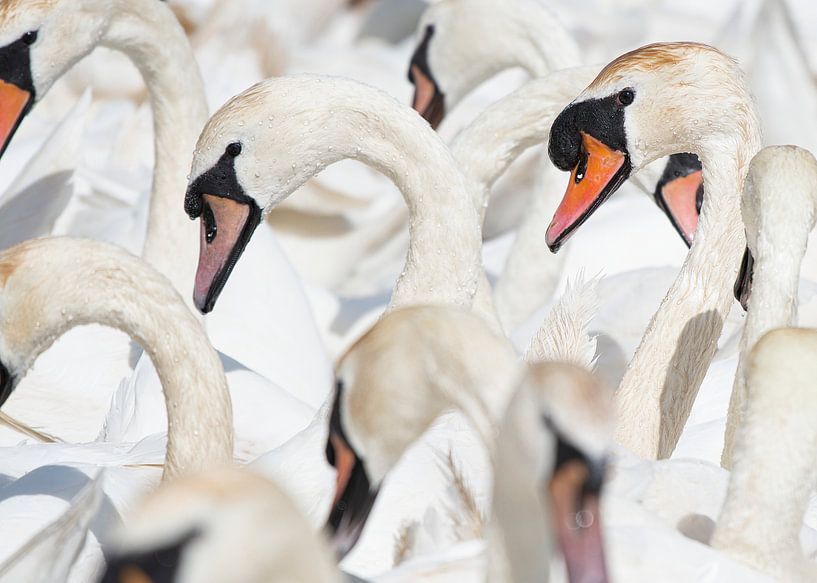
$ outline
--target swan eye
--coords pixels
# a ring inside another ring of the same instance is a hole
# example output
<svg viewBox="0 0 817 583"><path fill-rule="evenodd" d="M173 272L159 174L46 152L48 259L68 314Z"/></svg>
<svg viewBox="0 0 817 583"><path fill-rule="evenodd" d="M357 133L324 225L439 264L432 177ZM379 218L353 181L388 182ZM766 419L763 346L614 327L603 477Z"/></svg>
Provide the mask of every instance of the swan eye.
<svg viewBox="0 0 817 583"><path fill-rule="evenodd" d="M229 144L226 148L226 153L232 157L236 157L240 155L242 151L242 144L239 142L234 142Z"/></svg>
<svg viewBox="0 0 817 583"><path fill-rule="evenodd" d="M30 31L24 34L21 39L23 43L30 46L34 44L37 40L38 36L38 31Z"/></svg>
<svg viewBox="0 0 817 583"><path fill-rule="evenodd" d="M207 244L211 244L217 235L217 224L213 212L209 205L205 204L204 207L203 217L205 230L205 237Z"/></svg>
<svg viewBox="0 0 817 583"><path fill-rule="evenodd" d="M635 92L631 89L624 89L617 95L617 99L618 103L622 106L627 106L634 102L635 96Z"/></svg>

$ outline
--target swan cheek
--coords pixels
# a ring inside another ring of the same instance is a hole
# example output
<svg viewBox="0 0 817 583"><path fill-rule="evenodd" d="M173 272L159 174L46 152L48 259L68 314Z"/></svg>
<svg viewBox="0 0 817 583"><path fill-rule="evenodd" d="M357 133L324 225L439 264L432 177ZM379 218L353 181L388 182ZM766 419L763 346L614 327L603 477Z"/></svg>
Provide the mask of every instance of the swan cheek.
<svg viewBox="0 0 817 583"><path fill-rule="evenodd" d="M546 232L546 242L551 251L556 252L572 233L611 195L615 192L629 175L631 169L628 154L609 147L589 134L581 131L582 147L578 164L573 168L566 192Z"/></svg>
<svg viewBox="0 0 817 583"><path fill-rule="evenodd" d="M14 84L0 81L0 156L4 153L19 125L32 106L32 95L30 92L20 88Z"/></svg>
<svg viewBox="0 0 817 583"><path fill-rule="evenodd" d="M688 246L692 244L697 227L699 216L698 203L698 192L703 182L702 171L697 171L683 177L675 179L665 184L661 189L657 201L671 221Z"/></svg>
<svg viewBox="0 0 817 583"><path fill-rule="evenodd" d="M196 307L203 313L209 313L213 308L216 301L235 265L260 221L260 210L248 203L206 194L202 196L204 209L201 219L200 254L195 282L194 299Z"/></svg>

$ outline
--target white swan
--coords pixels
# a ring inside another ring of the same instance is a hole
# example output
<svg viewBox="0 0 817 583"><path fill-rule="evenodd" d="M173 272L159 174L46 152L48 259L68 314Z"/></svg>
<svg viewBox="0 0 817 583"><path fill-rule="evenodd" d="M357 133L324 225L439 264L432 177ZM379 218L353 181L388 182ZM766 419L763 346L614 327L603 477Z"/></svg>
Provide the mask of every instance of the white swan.
<svg viewBox="0 0 817 583"><path fill-rule="evenodd" d="M0 255L0 279L3 320L0 326L0 355L2 383L0 401L4 402L40 354L69 329L82 324L98 323L123 330L143 346L155 364L164 388L168 418L168 445L165 472L166 477L233 460L233 432L231 403L222 367L200 324L183 306L178 295L163 277L129 254L110 245L80 239L50 238L33 240L14 247ZM182 359L196 359L194 366L179 366ZM167 322L175 323L171 333L167 328Z"/></svg>
<svg viewBox="0 0 817 583"><path fill-rule="evenodd" d="M556 85L563 81L547 72L577 66L580 62L578 46L569 33L549 10L539 3L528 0L515 0L498 4L481 0L451 0L432 4L423 16L418 33L422 40L415 51L410 67L410 79L416 84L414 107L435 126L447 110L487 78L504 69L519 65L533 78L543 77L549 80L548 84L535 80L528 83L543 83L539 92L525 93L525 86L513 93L519 97L516 102L506 98L506 110L497 103L490 115L498 117L477 140L461 139L462 135L479 126L485 114L478 117L455 141L455 155L465 167L482 174L489 157L509 158L501 172L529 146L546 141L550 120L532 122L549 86L558 92ZM563 268L564 256L549 256L541 241L541 231L558 204L558 173L549 162L540 162L534 173L536 178L503 270L494 287L494 298L499 316L506 330L510 332L537 308L553 296ZM663 165L664 171L658 182L650 176L639 176L633 181L657 203L687 244L691 244L697 224L699 205L695 204L702 194L700 164L694 156L674 155ZM498 179L498 174L486 181L488 189ZM472 63L467 68L460 65L464 62Z"/></svg>
<svg viewBox="0 0 817 583"><path fill-rule="evenodd" d="M472 422L484 445L499 465L496 491L498 523L504 525L503 535L494 542L497 580L518 580L516 570L528 570L548 576L550 536L549 510L534 512L534 520L521 520L520 513L530 517L531 505L540 506L542 485L549 480L557 517L554 521L572 576L575 569L602 569L592 553L593 542L588 542L589 556L572 556L572 540L562 528L573 507L573 521L578 508L564 505L586 480L596 480L600 488L600 473L585 464L604 458L608 394L586 371L572 365L544 363L525 368L504 338L496 334L475 314L449 308L424 306L399 309L386 316L350 350L338 365L338 379L326 455L338 471L333 509L327 524L338 552L343 556L359 538L381 486L403 455L446 409L454 406ZM565 469L555 459L555 433L580 452L581 470L559 488L560 472L551 477L554 469ZM497 436L506 408L521 382L521 396L517 393L498 443ZM597 516L597 507L585 509ZM546 449L551 438L554 450Z"/></svg>
<svg viewBox="0 0 817 583"><path fill-rule="evenodd" d="M0 124L0 144L5 149L19 124L37 100L42 99L56 80L97 46L106 46L124 52L139 69L146 82L152 102L155 138L155 164L147 234L145 238L144 257L172 281L183 297L187 297L194 277L195 249L195 227L186 220L179 203L196 136L208 117L202 79L183 29L166 3L149 0L102 2L95 0L64 1L58 0L33 4L18 0L4 2L0 17L0 25L5 41L0 51L6 56L0 78L3 82L0 100L4 105L4 118Z"/></svg>
<svg viewBox="0 0 817 583"><path fill-rule="evenodd" d="M480 262L481 232L473 200L476 188L459 170L449 150L417 115L376 89L345 79L305 75L266 80L252 87L223 106L207 124L197 144L185 207L191 218L201 218L201 252L195 287L195 303L200 310L209 313L264 213L269 211L325 166L346 158L357 159L384 173L401 189L409 209L411 239L404 269L396 283L390 304L391 308L409 303L444 303L470 307L480 288L481 292L474 307L490 318L493 310Z"/></svg>
<svg viewBox="0 0 817 583"><path fill-rule="evenodd" d="M736 430L741 426L746 391L745 378L745 360L757 340L771 329L794 324L801 267L809 236L817 220L817 162L808 151L792 146L766 147L752 159L742 198L742 213L748 244L735 292L743 305L749 307L740 345L741 351L729 405L722 464L727 469L731 466L732 450Z"/></svg>
<svg viewBox="0 0 817 583"><path fill-rule="evenodd" d="M532 367L514 396L501 429L497 419L497 475L488 552L489 573L482 569L481 578L493 581L516 581L525 576L542 581L549 581L552 548L558 540L567 553L571 581L606 580L597 505L610 421L609 394L586 371L569 365L541 364ZM318 540L290 501L273 483L242 470L235 469L177 480L165 485L137 509L117 547L118 557L109 565L106 582L124 574L141 572L154 579L180 580L189 577L199 581L221 580L227 568L233 577L237 570L248 580L260 580L260 573L296 576L299 581L329 581L338 576L324 543ZM467 313L441 308L409 308L393 312L382 321L405 319L411 314L425 318L452 318L473 331L492 334L479 319ZM470 565L449 558L444 570L452 580L460 580ZM421 570L400 569L390 580L412 580ZM586 506L581 518L583 527L576 529L577 511ZM341 447L334 434L331 447ZM341 457L346 449L332 449Z"/></svg>
<svg viewBox="0 0 817 583"><path fill-rule="evenodd" d="M817 413L817 398L814 393L814 363L817 352L817 331L801 329L779 329L767 333L756 344L745 365L746 399L744 415L736 435L728 494L712 537L712 546L745 563L782 581L803 582L817 580L817 565L804 557L799 537L803 519L817 474L814 463L817 452L817 435L813 421Z"/></svg>
<svg viewBox="0 0 817 583"><path fill-rule="evenodd" d="M681 272L654 316L618 389L619 423L616 435L620 442L646 458L667 457L674 448L716 347L716 342L733 301L731 291L744 242L739 215L739 198L750 160L760 148L759 122L742 73L734 61L710 46L688 43L670 43L644 46L613 61L553 124L549 146L551 158L560 169L573 170L567 192L546 233L547 244L555 251L632 172L658 157L681 151L696 153L702 162L707 191L696 238Z"/></svg>
<svg viewBox="0 0 817 583"><path fill-rule="evenodd" d="M217 471L181 478L166 484L142 501L131 514L132 518L114 546L115 553L100 583L116 583L122 581L196 581L202 583L232 581L256 582L295 581L306 583L328 583L341 580L330 549L313 531L299 510L276 484L249 471L235 468L222 468Z"/></svg>

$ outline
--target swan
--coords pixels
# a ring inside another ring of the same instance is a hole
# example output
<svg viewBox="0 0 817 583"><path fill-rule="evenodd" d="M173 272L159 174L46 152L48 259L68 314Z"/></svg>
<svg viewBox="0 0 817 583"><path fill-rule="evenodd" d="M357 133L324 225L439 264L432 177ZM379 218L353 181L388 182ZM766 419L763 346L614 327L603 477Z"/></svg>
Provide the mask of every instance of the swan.
<svg viewBox="0 0 817 583"><path fill-rule="evenodd" d="M195 227L186 220L180 206L180 198L196 137L208 118L202 79L183 29L166 3L149 0L102 2L94 0L39 2L34 4L20 0L8 0L0 13L0 28L3 32L0 51L4 65L0 73L0 101L4 106L4 118L0 123L0 151L4 151L25 116L67 70L99 45L123 51L139 69L147 85L153 110L155 143L154 175L143 257L172 281L185 298L193 282L196 253L195 244Z"/></svg>
<svg viewBox="0 0 817 583"><path fill-rule="evenodd" d="M390 302L391 309L409 303L443 303L470 307L481 289L474 307L489 318L495 318L480 262L481 232L474 202L476 188L459 170L449 150L418 116L382 92L348 79L300 75L263 81L228 102L207 122L197 145L184 207L191 219L201 218L201 250L193 300L202 313L210 312L263 215L295 191L306 180L330 164L347 158L366 163L389 177L403 193L410 213L410 243L405 266L397 281Z"/></svg>
<svg viewBox="0 0 817 583"><path fill-rule="evenodd" d="M61 335L77 325L100 323L126 332L144 347L155 364L164 389L168 419L168 441L164 478L231 461L233 453L233 431L231 402L221 363L198 321L186 308L165 278L138 259L111 245L81 239L48 238L27 241L0 254L0 280L3 319L0 328L0 405L5 402L39 355ZM188 359L194 355L196 366L180 366L181 359ZM166 322L174 322L173 333L168 331Z"/></svg>
<svg viewBox="0 0 817 583"><path fill-rule="evenodd" d="M314 533L305 518L283 491L273 482L245 469L225 467L214 471L187 476L165 484L142 501L132 513L131 519L114 544L115 555L109 563L100 583L116 583L121 581L208 582L238 581L251 582L296 581L306 583L328 583L342 580L328 545Z"/></svg>
<svg viewBox="0 0 817 583"><path fill-rule="evenodd" d="M817 409L813 388L814 371L812 362L817 351L817 331L785 328L768 332L755 344L744 367L746 378L746 400L743 418L735 436L734 452L727 496L712 537L712 546L734 558L779 580L798 582L814 581L817 577L817 566L803 555L799 537L803 518L815 479L814 457L817 453L817 437L813 422ZM758 476L761 466L764 474Z"/></svg>
<svg viewBox="0 0 817 583"><path fill-rule="evenodd" d="M529 0L514 0L500 4L478 0L452 0L435 3L428 8L420 24L418 36L421 40L412 57L409 76L415 86L414 107L436 128L446 112L487 78L504 69L519 65L534 79L545 77L555 84L560 80L549 75L550 71L576 67L580 64L579 49L571 35L551 12L540 3ZM512 330L554 294L563 268L564 255L549 258L541 240L541 228L558 204L559 173L547 162L540 162L536 179L503 270L494 287L494 298L499 316L506 330ZM635 178L636 185L651 196L689 247L697 225L699 204L703 193L699 161L692 155L673 155L668 160L658 183L649 176ZM531 122L542 99L527 101L528 96L520 93L520 99L505 110L497 109L490 115L505 115L477 140L455 140L455 155L465 168L469 166L469 156L479 162L470 166L480 172L492 152L497 151L497 157L510 156L511 163L525 150L506 135L516 131L526 148L543 141L549 128ZM481 115L463 133L480 124ZM498 179L497 174L488 183L488 187ZM577 86L571 97L582 90ZM498 141L496 151L491 144Z"/></svg>
<svg viewBox="0 0 817 583"><path fill-rule="evenodd" d="M35 8L16 0L5 3L0 14L0 29L10 37L20 37L0 52L22 50L25 58L6 61L14 70L0 71L0 79L15 79L22 87L4 82L4 91L13 96L27 91L29 104L14 123L16 128L24 115L72 65L100 45L122 51L134 62L146 82L153 112L155 163L143 257L168 277L196 314L190 295L194 281L197 252L196 226L187 219L183 207L183 193L196 139L208 117L203 83L188 40L167 3L150 0L103 2L90 0L38 3ZM300 282L269 229L260 230L247 261L254 269L238 271L236 285L243 293L229 297L221 314L210 317L205 325L217 349L299 397L315 408L322 402L332 373ZM277 281L276 294L282 301L270 303L259 286L246 287L246 280L261 272L273 273ZM231 326L234 313L256 303L258 316L238 335ZM299 327L299 335L280 332L276 326ZM287 347L271 355L259 347ZM13 127L5 138L6 145L13 134Z"/></svg>
<svg viewBox="0 0 817 583"><path fill-rule="evenodd" d="M327 443L327 459L337 470L336 492L327 524L335 548L343 557L358 539L381 487L408 447L421 436L444 410L453 406L465 414L498 465L495 509L498 520L505 525L496 556L519 568L547 573L549 563L547 529L538 526L548 511L533 512L537 526L522 520L519 513L531 514L531 504L539 505L541 481L560 468L542 446L556 445L556 434L572 446L582 469L560 489L560 471L549 478L554 507L561 517L554 520L572 577L575 569L603 569L603 557L593 555L588 541L589 556L572 556L572 540L562 528L571 509L561 506L589 480L601 481L600 465L606 447L605 420L609 395L589 373L574 365L540 362L527 368L516 357L508 342L489 328L482 319L471 313L446 307L419 306L402 308L387 315L345 355L338 366L338 378ZM504 574L497 580L519 580L517 574ZM512 567L496 564L498 574ZM551 439L531 436L550 432ZM501 423L507 408L510 419ZM585 509L597 515L597 508Z"/></svg>
<svg viewBox="0 0 817 583"><path fill-rule="evenodd" d="M749 352L760 337L773 328L792 325L796 316L796 306L800 271L809 236L817 220L817 162L810 152L794 146L779 146L763 148L752 160L746 180L742 200L742 213L748 244L735 290L739 300L748 310L745 326L741 337L741 350L729 406L722 463L725 468L730 468L736 429L741 426L746 391L745 380L745 361Z"/></svg>
<svg viewBox="0 0 817 583"><path fill-rule="evenodd" d="M504 421L497 428L497 476L488 547L489 581L549 580L554 531L567 554L572 582L590 576L599 581L606 580L597 503L607 444L607 430L610 424L609 394L585 370L566 364L538 364L531 368L513 397ZM152 494L135 510L116 546L116 557L109 565L104 581L116 581L127 572L142 572L153 580L223 581L225 568L235 578L237 565L243 580L259 581L286 574L300 581L331 581L339 577L326 544L314 534L299 511L275 483L243 469L236 468L173 480ZM595 514L587 528L568 530L577 521L574 495ZM463 565L449 560L446 571L461 578ZM460 316L487 330L476 317L455 311L454 319ZM443 312L444 308L405 308L418 311ZM400 580L413 580L411 572L398 575ZM386 318L395 318L405 310L397 310ZM550 497L557 503L551 508Z"/></svg>
<svg viewBox="0 0 817 583"><path fill-rule="evenodd" d="M617 391L619 422L616 433L618 441L645 458L662 458L671 455L716 348L716 342L732 303L732 288L745 242L739 219L740 194L750 161L760 148L759 121L742 73L734 61L710 46L692 43L664 43L644 46L611 62L555 121L550 131L549 154L556 167L572 171L567 191L546 232L546 242L553 252L612 194L631 173L660 156L685 151L696 154L702 162L704 183L708 186L696 237L681 271L649 325Z"/></svg>

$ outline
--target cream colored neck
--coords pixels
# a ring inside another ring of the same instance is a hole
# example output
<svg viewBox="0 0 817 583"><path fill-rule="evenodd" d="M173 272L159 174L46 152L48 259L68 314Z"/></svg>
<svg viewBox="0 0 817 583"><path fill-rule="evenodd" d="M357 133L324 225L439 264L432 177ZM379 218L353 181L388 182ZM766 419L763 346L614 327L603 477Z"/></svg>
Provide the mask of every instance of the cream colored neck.
<svg viewBox="0 0 817 583"><path fill-rule="evenodd" d="M615 435L621 443L642 457L656 459L669 457L676 445L715 351L724 322L734 303L732 290L745 244L745 238L739 207L740 196L751 159L760 147L759 134L747 131L748 141L737 140L732 146L723 141L711 149L704 146L697 152L702 161L707 193L694 244L677 278L650 323L617 391L619 421Z"/></svg>
<svg viewBox="0 0 817 583"><path fill-rule="evenodd" d="M727 496L712 539L712 546L782 581L815 581L817 568L803 556L799 536L809 497L817 475L817 428L813 421L817 413L817 400L813 397L814 355L817 350L817 337L813 330L781 329L764 336L747 359L747 397L744 423L737 430L734 458Z"/></svg>
<svg viewBox="0 0 817 583"><path fill-rule="evenodd" d="M800 248L775 249L762 246L752 251L755 258L753 282L749 308L740 344L740 355L730 400L722 459L723 468L729 469L731 465L735 435L743 417L743 409L746 398L745 368L749 351L765 333L775 328L793 325L796 315L796 307L800 269L805 250L807 234L805 233Z"/></svg>
<svg viewBox="0 0 817 583"><path fill-rule="evenodd" d="M199 247L198 223L189 220L182 207L195 144L208 116L203 84L192 50L183 30L166 3L153 0L117 0L114 19L100 44L123 52L132 60L142 74L150 95L154 122L155 164L148 225L142 257L170 280L192 310L192 292Z"/></svg>
<svg viewBox="0 0 817 583"><path fill-rule="evenodd" d="M37 277L33 300L28 293L21 301L42 307L39 314L18 310L10 317L20 321L19 326L29 326L31 339L25 352L27 360L19 369L27 370L39 354L46 350L57 338L75 326L96 323L122 330L143 346L153 361L164 390L168 420L168 439L165 478L232 461L233 433L231 403L223 368L202 327L166 279L137 258L115 247L91 241L57 238L31 242L28 252L37 256L25 260L41 264L38 273L46 273L44 278L15 271L14 278ZM16 326L7 320L6 326Z"/></svg>

